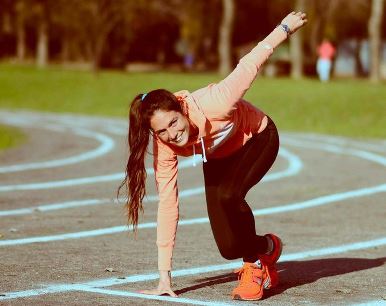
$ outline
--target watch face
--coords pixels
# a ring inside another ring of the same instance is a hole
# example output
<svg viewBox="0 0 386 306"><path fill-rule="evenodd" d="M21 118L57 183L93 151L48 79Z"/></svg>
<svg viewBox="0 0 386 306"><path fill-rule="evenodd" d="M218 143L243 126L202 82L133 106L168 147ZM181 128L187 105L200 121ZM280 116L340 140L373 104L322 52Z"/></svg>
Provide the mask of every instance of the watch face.
<svg viewBox="0 0 386 306"><path fill-rule="evenodd" d="M287 33L288 36L291 32L290 28L285 24L281 24L280 26L281 26L283 30Z"/></svg>

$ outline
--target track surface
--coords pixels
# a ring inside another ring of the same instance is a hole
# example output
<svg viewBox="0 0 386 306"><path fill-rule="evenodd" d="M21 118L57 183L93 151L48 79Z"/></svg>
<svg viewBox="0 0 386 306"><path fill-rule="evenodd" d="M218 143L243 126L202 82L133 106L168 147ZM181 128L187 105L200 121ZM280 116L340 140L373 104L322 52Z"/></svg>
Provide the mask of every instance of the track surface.
<svg viewBox="0 0 386 306"><path fill-rule="evenodd" d="M173 263L173 287L180 298L146 296L135 293L139 289L155 287L157 283L156 213L157 201L153 173L149 171L148 196L137 239L127 231L123 205L115 202L115 191L122 178L125 165L127 123L123 120L80 116L0 111L0 123L18 126L30 136L26 145L3 152L0 158L0 305L189 305L242 305L248 303L230 300L230 292L237 283L232 270L240 266L240 261L227 261L220 256L212 236L206 213L201 166L192 167L192 159L180 159L179 187L181 200L179 225ZM281 147L278 159L264 180L250 191L247 198L256 216L257 233L275 232L283 238L285 246L279 266L281 282L278 288L265 292L265 299L254 304L270 305L329 304L385 304L386 294L385 260L386 248L386 140L356 140L312 134L281 133ZM147 164L151 170L151 159Z"/></svg>

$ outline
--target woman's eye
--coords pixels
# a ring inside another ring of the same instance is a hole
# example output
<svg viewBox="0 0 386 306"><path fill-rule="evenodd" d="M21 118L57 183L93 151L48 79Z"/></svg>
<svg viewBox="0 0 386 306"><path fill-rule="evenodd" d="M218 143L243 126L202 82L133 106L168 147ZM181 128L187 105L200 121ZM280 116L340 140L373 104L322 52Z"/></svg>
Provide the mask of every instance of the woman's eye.
<svg viewBox="0 0 386 306"><path fill-rule="evenodd" d="M176 120L172 122L172 125L173 127L176 126L177 122L177 120Z"/></svg>

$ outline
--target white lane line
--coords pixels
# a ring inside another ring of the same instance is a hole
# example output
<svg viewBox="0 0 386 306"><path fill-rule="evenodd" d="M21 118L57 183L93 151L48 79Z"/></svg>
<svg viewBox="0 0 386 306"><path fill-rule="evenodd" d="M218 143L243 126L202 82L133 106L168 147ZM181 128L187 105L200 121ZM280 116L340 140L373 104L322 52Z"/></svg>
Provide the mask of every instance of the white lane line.
<svg viewBox="0 0 386 306"><path fill-rule="evenodd" d="M372 300L374 301L370 301L364 302L350 304L353 306L381 306L386 305L386 301L384 300Z"/></svg>
<svg viewBox="0 0 386 306"><path fill-rule="evenodd" d="M29 214L37 212L43 212L61 209L66 209L70 208L86 206L95 205L109 204L113 202L112 199L87 199L85 200L77 200L64 202L60 203L56 203L31 207L12 210L6 210L0 211L0 217L16 215L20 215Z"/></svg>
<svg viewBox="0 0 386 306"><path fill-rule="evenodd" d="M299 140L303 140L310 141L314 143L323 142L331 144L340 145L338 146L345 147L350 146L358 149L375 151L379 153L386 153L386 143L381 143L377 144L363 141L361 142L355 139L351 138L347 138L339 136L335 136L318 134L302 134L298 133L294 134L290 133L285 133L283 134L289 137L294 137Z"/></svg>
<svg viewBox="0 0 386 306"><path fill-rule="evenodd" d="M319 206L335 203L339 201L366 196L374 195L374 194L386 192L386 184L376 186L348 191L340 193L332 194L300 202L291 203L280 206L253 210L254 216L273 214L294 211ZM93 237L103 235L120 233L129 230L128 226L117 226L113 227L86 231L63 234L47 236L41 236L25 238L5 240L0 240L0 246L22 245L26 244L46 242L73 239ZM195 218L192 219L180 220L178 224L179 226L188 225L208 223L209 221L207 217ZM156 222L150 222L148 223L142 223L138 225L138 229L153 228L157 226Z"/></svg>
<svg viewBox="0 0 386 306"><path fill-rule="evenodd" d="M104 126L104 131L112 134L125 136L129 133L128 132L127 128L125 129L114 126Z"/></svg>
<svg viewBox="0 0 386 306"><path fill-rule="evenodd" d="M7 122L12 125L24 126L28 125L26 123L36 122L40 123L43 121L47 122L51 122L57 126L58 122L63 124L69 127L80 127L88 129L101 129L105 132L117 135L127 135L128 127L128 122L123 120L109 118L95 117L83 117L85 116L70 114L72 115L60 115L53 113L44 113L46 114L28 112L28 113L21 112L15 113L0 111L0 121ZM53 128L56 129L57 127Z"/></svg>
<svg viewBox="0 0 386 306"><path fill-rule="evenodd" d="M210 301L206 301L194 299L178 297L176 298L168 296L158 296L142 294L134 292L125 291L119 290L113 290L97 288L93 288L88 286L78 286L76 291L81 291L93 293L97 293L116 296L130 297L135 298L139 298L147 300L155 300L171 302L178 303L190 304L194 305L215 306L219 306L236 305L235 303L230 304L224 301L218 301L214 302ZM245 303L237 303L237 305L246 305Z"/></svg>
<svg viewBox="0 0 386 306"><path fill-rule="evenodd" d="M146 273L148 274L130 275L123 279L111 278L97 280L76 284L48 285L42 289L32 289L23 291L7 292L1 293L5 296L0 296L0 300L4 300L37 296L45 294L54 293L73 291L77 290L77 286L100 287L105 287L117 285L122 285L135 282L143 282L158 279L159 277L159 273ZM386 237L382 237L380 238L366 241L358 242L318 249L281 255L279 262L283 262L297 260L302 260L307 258L329 256L348 252L361 250L375 247L386 246ZM241 266L242 262L238 260L225 264L203 266L172 271L172 277L182 277L234 269Z"/></svg>
<svg viewBox="0 0 386 306"><path fill-rule="evenodd" d="M378 163L386 167L386 159L384 156L366 151L362 150L346 148L342 148L336 145L328 144L322 143L324 144L316 143L312 142L310 143L306 141L301 141L291 138L287 137L282 140L283 143L299 147L303 147L303 148L320 150L340 154L346 154L354 156L374 162Z"/></svg>
<svg viewBox="0 0 386 306"><path fill-rule="evenodd" d="M98 140L101 144L98 148L78 155L65 158L57 160L52 160L41 162L37 162L5 166L0 167L0 173L6 173L23 171L37 169L43 169L47 168L60 167L72 164L78 163L96 158L101 156L109 152L114 148L115 144L113 140L109 137L103 134L88 131L80 128L77 128L72 131L78 135Z"/></svg>
<svg viewBox="0 0 386 306"><path fill-rule="evenodd" d="M99 201L104 201L106 200L90 199L86 199L88 200L83 200L52 204L37 206L28 208L24 208L13 210L6 210L0 211L0 217L4 216L17 215L28 214L33 212L37 210L44 211L58 209L72 208L77 206L76 204L78 201L79 206L92 205L98 205L103 204ZM267 174L262 180L262 182L267 182L277 180L285 177L297 175L302 169L303 165L300 159L296 156L285 149L281 147L280 151L280 155L284 158L288 160L288 166L285 170ZM179 192L179 197L186 197L194 195L203 194L205 191L204 187L197 188L186 190ZM143 199L147 202L158 201L158 195L150 195ZM180 169L193 163L193 159L189 161L184 161L179 164ZM147 169L148 171L153 170L151 169ZM196 159L196 164L198 161Z"/></svg>
<svg viewBox="0 0 386 306"><path fill-rule="evenodd" d="M286 212L304 209L333 203L345 200L352 198L356 198L366 196L374 195L374 194L386 192L386 184L376 185L376 186L358 189L344 192L322 196L301 202L287 204L282 206L265 208L266 209L253 210L258 213L255 215L265 215Z"/></svg>
<svg viewBox="0 0 386 306"><path fill-rule="evenodd" d="M114 173L114 174L80 178L56 181L37 183L33 183L12 185L4 185L0 186L0 192L7 192L27 190L38 190L58 188L70 187L88 184L92 184L106 182L116 181L120 181L124 179L124 173Z"/></svg>
<svg viewBox="0 0 386 306"><path fill-rule="evenodd" d="M124 177L124 173L114 173L114 174L98 176L80 178L57 181L44 182L38 183L34 183L11 185L6 185L0 186L0 192L5 192L25 190L36 190L58 188L77 186L87 184L91 184L105 182L118 181L116 180L122 181ZM291 176L297 174L302 169L302 164L299 158L282 147L279 151L279 154L288 160L290 164L285 173L279 175L282 177L285 176ZM182 160L178 164L178 168L181 169L193 167L194 162L194 157ZM154 171L152 167L146 169L148 175L153 175ZM197 163L201 162L200 156L196 155L195 159Z"/></svg>

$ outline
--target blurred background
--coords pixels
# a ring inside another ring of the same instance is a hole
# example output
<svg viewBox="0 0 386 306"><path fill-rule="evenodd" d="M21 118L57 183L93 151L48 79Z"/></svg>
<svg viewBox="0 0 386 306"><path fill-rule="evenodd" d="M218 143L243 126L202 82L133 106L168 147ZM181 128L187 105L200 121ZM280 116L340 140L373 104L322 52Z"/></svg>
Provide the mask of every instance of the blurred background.
<svg viewBox="0 0 386 306"><path fill-rule="evenodd" d="M303 75L315 75L315 63L317 56L317 47L325 37L338 49L334 74L341 76L369 76L372 72L375 78L379 77L370 65L373 61L377 63L382 77L386 78L386 44L381 40L385 38L385 7L382 0L253 0L81 0L0 0L1 9L0 56L3 60L7 59L20 62L33 62L40 67L53 63L94 69L147 70L186 69L197 71L218 70L229 73L228 60L232 67L241 56L272 30L289 11L298 10L307 12L310 23L287 48L276 54L268 73L272 75L285 74L297 77ZM378 48L380 52L375 52L374 47Z"/></svg>
<svg viewBox="0 0 386 306"><path fill-rule="evenodd" d="M61 112L78 112L110 116L126 116L129 102L136 94L160 87L175 90L185 89L194 90L220 79L234 68L238 60L274 29L287 14L294 10L307 12L309 23L278 48L259 74L260 85L253 85L246 98L281 120L284 129L310 131L359 137L386 137L385 111L386 47L386 7L383 0L150 0L0 0L0 107ZM322 40L329 42L331 66L327 82L320 82L317 67Z"/></svg>

